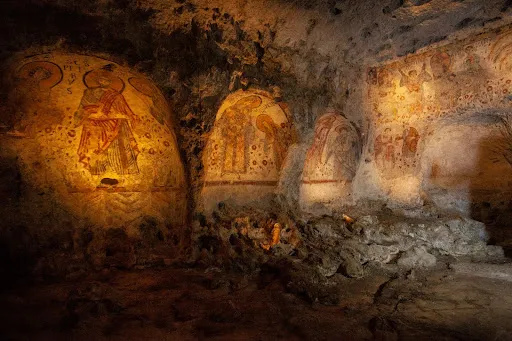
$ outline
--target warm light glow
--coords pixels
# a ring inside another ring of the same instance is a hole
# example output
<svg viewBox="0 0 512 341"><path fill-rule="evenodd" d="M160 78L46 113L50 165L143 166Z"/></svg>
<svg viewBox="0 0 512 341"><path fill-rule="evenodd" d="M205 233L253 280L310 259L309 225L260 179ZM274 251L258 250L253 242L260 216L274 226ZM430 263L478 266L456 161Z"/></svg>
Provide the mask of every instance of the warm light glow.
<svg viewBox="0 0 512 341"><path fill-rule="evenodd" d="M185 185L184 173L170 117L171 113L162 93L145 77L115 63L91 56L55 52L18 59L13 62L10 71L13 79L9 107L12 116L9 130L4 136L10 148L15 149L24 165L23 180L35 188L47 189L59 204L81 221L108 226L118 226L127 224L143 216L151 216L174 223L182 223L186 214Z"/></svg>
<svg viewBox="0 0 512 341"><path fill-rule="evenodd" d="M512 48L512 31L508 28L490 32L393 61L369 69L367 77L367 99L370 122L369 138L366 159L372 162L366 168L367 174L375 174L370 168L374 168L379 177L380 194L401 200L409 198L419 198L422 188L422 176L430 174L430 167L434 167L437 174L449 173L454 164L470 163L474 156L473 148L482 149L481 145L471 148L468 141L455 148L451 135L456 139L463 130L468 132L488 130L488 123L475 123L473 118L494 110L509 110L512 97L512 73L510 52ZM464 172L460 166L457 173L473 172L495 156L488 152L478 156L478 165L470 164ZM441 147L443 156L434 164L425 158L424 150ZM437 131L446 125L451 125L451 131L442 136ZM441 160L453 160L451 164ZM461 157L466 160L458 162Z"/></svg>
<svg viewBox="0 0 512 341"><path fill-rule="evenodd" d="M294 134L291 119L286 104L281 102L275 102L269 93L258 90L252 90L244 91L240 90L228 96L223 103L217 113L215 124L207 145L203 160L205 167L205 181L202 193L205 209L210 210L220 201L232 199L239 203L256 200L274 191L279 179L280 171L286 156L289 145L294 142Z"/></svg>

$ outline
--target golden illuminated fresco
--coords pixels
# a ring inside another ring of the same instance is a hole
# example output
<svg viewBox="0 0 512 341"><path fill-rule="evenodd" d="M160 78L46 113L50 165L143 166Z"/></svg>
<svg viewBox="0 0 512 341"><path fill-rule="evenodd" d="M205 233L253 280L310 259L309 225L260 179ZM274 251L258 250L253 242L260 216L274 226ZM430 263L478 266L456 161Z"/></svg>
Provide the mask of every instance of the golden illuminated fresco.
<svg viewBox="0 0 512 341"><path fill-rule="evenodd" d="M132 128L137 126L139 119L130 108L123 95L124 84L121 79L108 70L101 69L88 72L84 77L84 83L87 87L82 97L79 108L74 115L76 127L83 126L78 151L79 161L94 175L100 175L111 169L119 175L139 173L136 159L139 152L138 145L132 132Z"/></svg>
<svg viewBox="0 0 512 341"><path fill-rule="evenodd" d="M361 150L361 143L359 134L355 127L343 116L336 112L328 112L318 119L315 126L315 134L312 144L307 153L302 175L302 181L300 193L301 201L304 205L313 204L318 202L345 201L350 194L352 180L355 176L359 162Z"/></svg>
<svg viewBox="0 0 512 341"><path fill-rule="evenodd" d="M50 61L33 61L24 64L13 72L16 86L10 94L9 98L11 109L11 115L2 119L10 126L9 135L20 137L35 133L33 125L31 122L33 116L42 114L50 117L53 109L51 94L53 88L62 82L63 78L63 72L60 66ZM51 122L57 122L56 118Z"/></svg>
<svg viewBox="0 0 512 341"><path fill-rule="evenodd" d="M165 98L161 92L152 82L145 78L139 77L132 77L127 80L138 92L136 95L145 102L154 118L161 124L165 124L169 127L172 127L172 123L170 115L171 111L168 103Z"/></svg>
<svg viewBox="0 0 512 341"><path fill-rule="evenodd" d="M271 96L265 92L252 90L250 91L239 91L229 96L224 102L218 112L214 128L209 140L204 160L206 171L206 186L223 185L226 181L234 185L257 184L268 184L275 185L279 178L280 170L290 144L294 143L294 135L285 104L274 102Z"/></svg>
<svg viewBox="0 0 512 341"><path fill-rule="evenodd" d="M203 194L206 201L211 203L232 196L228 187L239 187L233 191L243 191L249 186L268 187L264 191L271 191L277 185L282 167L289 147L295 140L294 130L286 104L275 101L269 93L259 90L240 90L228 96L223 103L217 113L215 124L209 139L203 159L205 167L205 180ZM256 189L252 193L254 200L258 196Z"/></svg>
<svg viewBox="0 0 512 341"><path fill-rule="evenodd" d="M143 216L152 216L181 224L186 216L185 176L173 129L170 109L164 96L154 84L144 76L111 61L88 55L54 52L13 60L11 66L10 82L12 91L9 95L6 112L0 121L6 122L7 129L0 137L10 146L18 151L21 162L38 167L28 167L25 175L33 187L52 187L64 207L80 218L106 225L122 225Z"/></svg>

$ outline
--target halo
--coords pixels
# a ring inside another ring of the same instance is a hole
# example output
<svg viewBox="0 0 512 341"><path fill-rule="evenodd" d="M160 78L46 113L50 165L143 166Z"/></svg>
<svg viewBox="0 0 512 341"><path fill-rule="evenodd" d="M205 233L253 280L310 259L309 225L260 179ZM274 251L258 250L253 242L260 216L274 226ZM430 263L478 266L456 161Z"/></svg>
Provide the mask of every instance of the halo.
<svg viewBox="0 0 512 341"><path fill-rule="evenodd" d="M155 90L155 85L154 87L152 83L147 80L143 78L137 77L130 77L128 80L129 84L138 91L143 94L149 97L152 97Z"/></svg>
<svg viewBox="0 0 512 341"><path fill-rule="evenodd" d="M113 72L101 69L96 69L98 70L93 70L88 72L84 74L83 81L85 85L89 88L95 88L100 87L98 80L99 77L103 77L108 79L111 81L110 88L114 89L120 93L124 90L125 86L124 82L119 77L114 75Z"/></svg>
<svg viewBox="0 0 512 341"><path fill-rule="evenodd" d="M18 71L18 75L20 78L25 80L33 77L32 72L38 68L42 68L49 72L49 76L39 81L39 85L49 89L55 86L61 82L63 78L63 74L61 68L56 64L51 62L43 61L35 61L23 65Z"/></svg>
<svg viewBox="0 0 512 341"><path fill-rule="evenodd" d="M258 116L256 120L256 127L261 131L265 133L269 132L268 131L267 127L265 127L264 123L266 123L270 126L272 126L274 125L274 121L273 120L269 115L265 114L262 114Z"/></svg>
<svg viewBox="0 0 512 341"><path fill-rule="evenodd" d="M498 39L492 46L488 56L488 59L495 63L498 63L500 70L504 67L503 66L508 64L510 59L510 54L512 51L512 33L506 33L501 36Z"/></svg>
<svg viewBox="0 0 512 341"><path fill-rule="evenodd" d="M252 109L254 109L260 106L262 102L262 100L260 96L254 95L249 95L251 96L244 97L237 101L233 106L239 107L240 106L247 106Z"/></svg>

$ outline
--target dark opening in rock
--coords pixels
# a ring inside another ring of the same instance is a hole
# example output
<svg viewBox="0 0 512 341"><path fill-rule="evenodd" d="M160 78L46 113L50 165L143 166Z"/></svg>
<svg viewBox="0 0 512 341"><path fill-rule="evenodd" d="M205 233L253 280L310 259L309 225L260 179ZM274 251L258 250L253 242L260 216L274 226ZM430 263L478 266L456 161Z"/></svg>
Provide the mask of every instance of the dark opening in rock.
<svg viewBox="0 0 512 341"><path fill-rule="evenodd" d="M117 185L120 182L116 179L108 178L104 178L100 181L102 185L106 185L113 186Z"/></svg>

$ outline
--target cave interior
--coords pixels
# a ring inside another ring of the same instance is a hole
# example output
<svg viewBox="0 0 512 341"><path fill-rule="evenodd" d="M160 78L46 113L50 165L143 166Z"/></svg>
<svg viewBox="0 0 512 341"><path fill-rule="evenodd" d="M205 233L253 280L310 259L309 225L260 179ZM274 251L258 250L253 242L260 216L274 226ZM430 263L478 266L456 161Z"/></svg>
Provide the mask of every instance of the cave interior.
<svg viewBox="0 0 512 341"><path fill-rule="evenodd" d="M0 6L0 267L4 277L0 285L0 339L8 340L512 340L512 142L512 0L2 0Z"/></svg>

